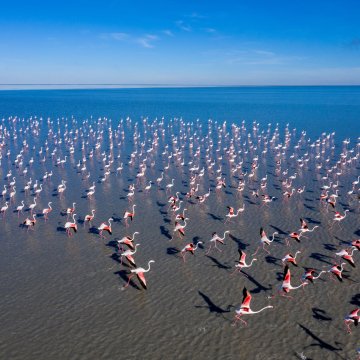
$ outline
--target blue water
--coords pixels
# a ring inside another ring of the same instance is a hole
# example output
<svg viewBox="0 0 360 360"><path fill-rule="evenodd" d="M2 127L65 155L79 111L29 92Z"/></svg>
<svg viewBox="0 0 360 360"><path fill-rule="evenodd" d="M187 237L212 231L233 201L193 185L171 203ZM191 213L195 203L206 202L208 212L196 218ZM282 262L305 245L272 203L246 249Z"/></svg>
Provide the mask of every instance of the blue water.
<svg viewBox="0 0 360 360"><path fill-rule="evenodd" d="M176 117L181 117L188 121L200 120L205 121L210 118L221 122L225 120L238 123L244 119L248 124L255 120L261 124L278 123L282 126L289 122L291 128L304 129L309 136L317 137L323 132L331 132L335 130L340 139L349 137L353 140L359 136L360 112L360 86L313 87L230 87L208 88L155 88L133 89L51 90L30 90L0 91L0 116L4 118L15 115L22 117L34 116L51 117L68 117L72 115L79 119L94 117L107 117L116 120L129 116L136 120L146 116L150 119L162 117L169 119Z"/></svg>

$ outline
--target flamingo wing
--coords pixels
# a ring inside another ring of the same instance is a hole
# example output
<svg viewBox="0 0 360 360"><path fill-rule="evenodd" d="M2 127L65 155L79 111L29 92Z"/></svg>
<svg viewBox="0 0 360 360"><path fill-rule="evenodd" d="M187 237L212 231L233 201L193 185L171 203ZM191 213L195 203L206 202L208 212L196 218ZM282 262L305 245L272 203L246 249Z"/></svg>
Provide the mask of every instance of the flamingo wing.
<svg viewBox="0 0 360 360"><path fill-rule="evenodd" d="M287 266L289 265L286 265L284 271L283 287L289 287L290 285L291 276L289 267Z"/></svg>
<svg viewBox="0 0 360 360"><path fill-rule="evenodd" d="M134 258L133 259L132 255L127 255L126 258L130 264L134 266L135 268L136 266L136 264Z"/></svg>
<svg viewBox="0 0 360 360"><path fill-rule="evenodd" d="M146 280L143 272L139 272L138 274L137 272L137 276L140 282L145 289L147 289L146 282Z"/></svg>
<svg viewBox="0 0 360 360"><path fill-rule="evenodd" d="M243 298L241 306L241 308L245 308L248 309L250 308L250 304L252 296L251 295L249 291L244 286L243 293Z"/></svg>
<svg viewBox="0 0 360 360"><path fill-rule="evenodd" d="M260 236L262 237L266 237L266 233L262 227L260 229Z"/></svg>
<svg viewBox="0 0 360 360"><path fill-rule="evenodd" d="M308 226L304 219L300 218L301 225L302 229L307 229L308 227Z"/></svg>

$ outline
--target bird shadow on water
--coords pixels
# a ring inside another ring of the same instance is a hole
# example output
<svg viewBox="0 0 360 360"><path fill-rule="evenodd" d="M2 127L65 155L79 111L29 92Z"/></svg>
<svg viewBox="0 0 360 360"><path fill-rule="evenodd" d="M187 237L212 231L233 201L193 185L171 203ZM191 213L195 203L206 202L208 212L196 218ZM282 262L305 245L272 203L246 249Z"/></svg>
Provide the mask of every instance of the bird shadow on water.
<svg viewBox="0 0 360 360"><path fill-rule="evenodd" d="M165 236L166 237L171 240L172 238L172 236L170 234L168 229L166 229L162 224L160 227L161 234Z"/></svg>
<svg viewBox="0 0 360 360"><path fill-rule="evenodd" d="M241 239L234 236L235 235L229 234L229 238L232 240L238 245L238 249L243 250L245 250L247 246L251 245L250 244L246 243L243 243Z"/></svg>
<svg viewBox="0 0 360 360"><path fill-rule="evenodd" d="M207 255L205 256L210 259L214 264L213 266L217 266L219 269L223 269L227 270L232 268L231 267L224 264L219 261L215 258L211 256Z"/></svg>
<svg viewBox="0 0 360 360"><path fill-rule="evenodd" d="M208 215L214 220L222 221L225 220L221 217L215 215L215 214L208 212L207 215Z"/></svg>
<svg viewBox="0 0 360 360"><path fill-rule="evenodd" d="M248 274L247 275L247 279L255 285L258 286L250 291L252 292L250 293L261 293L259 292L264 291L266 292L271 290L273 285L269 284L268 283L269 287L266 287L258 282L255 278Z"/></svg>
<svg viewBox="0 0 360 360"><path fill-rule="evenodd" d="M58 232L64 232L62 233L66 232L66 229L62 226L58 226L57 229Z"/></svg>
<svg viewBox="0 0 360 360"><path fill-rule="evenodd" d="M168 247L166 251L167 254L170 255L176 255L174 256L178 257L177 254L181 251L175 247Z"/></svg>
<svg viewBox="0 0 360 360"><path fill-rule="evenodd" d="M273 265L280 266L281 266L281 265L277 263L280 259L281 261L281 259L273 257L274 256L268 255L265 258L266 262Z"/></svg>
<svg viewBox="0 0 360 360"><path fill-rule="evenodd" d="M355 306L360 306L360 293L353 295L352 300L351 298L350 304L357 305Z"/></svg>
<svg viewBox="0 0 360 360"><path fill-rule="evenodd" d="M339 358L344 359L346 359L336 352L342 350L342 348L338 347L336 347L324 341L317 336L309 329L302 325L298 323L299 326L303 329L306 334L312 338L315 342L305 347L305 349L311 347L319 347L322 349L324 349L335 353ZM335 340L335 345L338 346L342 344L336 341Z"/></svg>
<svg viewBox="0 0 360 360"><path fill-rule="evenodd" d="M126 270L122 270L114 272L115 275L117 275L123 280L124 280L127 284L129 280L128 273ZM142 289L138 286L136 284L133 280L130 280L129 285L138 290L140 290Z"/></svg>
<svg viewBox="0 0 360 360"><path fill-rule="evenodd" d="M326 315L326 311L315 307L313 307L312 310L313 314L313 318L317 320L326 321L331 321L332 319L332 318Z"/></svg>
<svg viewBox="0 0 360 360"><path fill-rule="evenodd" d="M271 227L276 231L277 231L279 235L288 235L288 232L283 231L283 230L276 226L272 225L269 226Z"/></svg>
<svg viewBox="0 0 360 360"><path fill-rule="evenodd" d="M331 257L323 254L314 252L309 257L318 261L331 265L333 265L334 264L326 259L332 259Z"/></svg>
<svg viewBox="0 0 360 360"><path fill-rule="evenodd" d="M202 298L206 304L207 305L195 305L195 308L206 308L208 309L210 313L215 313L217 317L218 316L222 316L222 317L227 320L224 316L223 314L225 313L229 313L231 308L235 308L234 307L233 305L228 305L225 310L215 304L209 297L202 292L200 291L198 291L199 294Z"/></svg>

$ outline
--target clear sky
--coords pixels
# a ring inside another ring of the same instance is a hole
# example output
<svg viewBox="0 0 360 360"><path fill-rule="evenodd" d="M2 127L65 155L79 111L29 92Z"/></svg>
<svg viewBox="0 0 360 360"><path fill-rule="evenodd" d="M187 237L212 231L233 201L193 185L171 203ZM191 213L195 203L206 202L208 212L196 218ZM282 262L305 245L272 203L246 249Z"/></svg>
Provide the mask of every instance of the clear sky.
<svg viewBox="0 0 360 360"><path fill-rule="evenodd" d="M255 0L251 1L171 0L126 1L104 0L100 1L84 0L52 0L44 1L3 1L0 10L0 83L85 83L212 85L247 85L360 84L360 0Z"/></svg>

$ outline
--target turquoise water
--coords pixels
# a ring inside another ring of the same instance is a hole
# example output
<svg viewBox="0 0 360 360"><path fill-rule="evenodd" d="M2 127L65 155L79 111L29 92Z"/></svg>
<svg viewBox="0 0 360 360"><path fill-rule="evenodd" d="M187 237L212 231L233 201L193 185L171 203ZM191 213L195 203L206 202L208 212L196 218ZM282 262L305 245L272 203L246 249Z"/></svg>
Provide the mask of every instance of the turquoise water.
<svg viewBox="0 0 360 360"><path fill-rule="evenodd" d="M284 124L289 123L292 128L305 129L312 136L318 136L324 131L329 132L336 131L339 138L352 137L359 132L360 116L360 87L356 86L348 87L313 87L231 87L209 88L156 88L134 89L56 90L0 91L0 115L5 118L11 115L24 116L60 117L72 115L79 119L104 116L109 117L115 120L129 116L136 120L143 116L150 119L163 116L167 118L181 117L187 121L193 121L197 119L204 121L210 118L218 121L239 122L245 119L247 123L257 120L262 126L268 122Z"/></svg>

